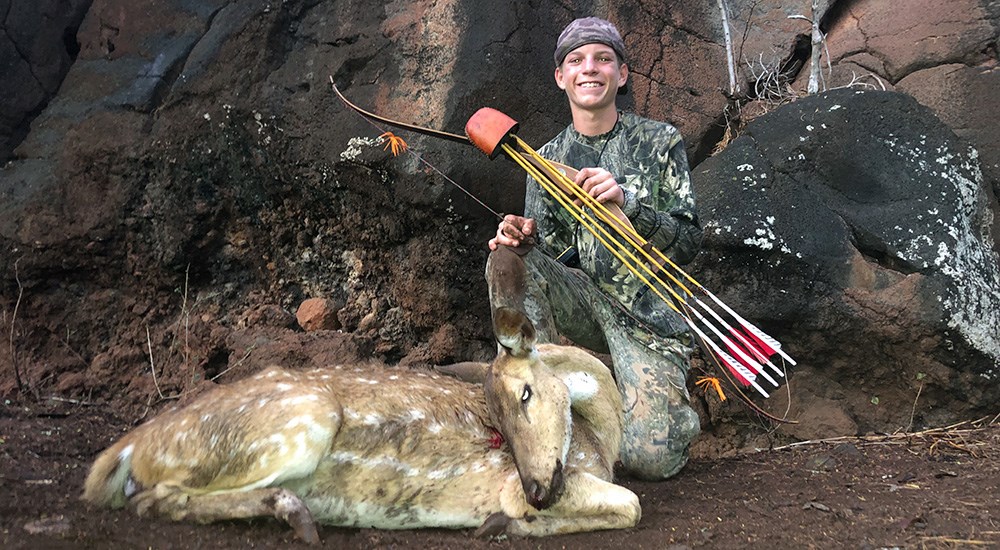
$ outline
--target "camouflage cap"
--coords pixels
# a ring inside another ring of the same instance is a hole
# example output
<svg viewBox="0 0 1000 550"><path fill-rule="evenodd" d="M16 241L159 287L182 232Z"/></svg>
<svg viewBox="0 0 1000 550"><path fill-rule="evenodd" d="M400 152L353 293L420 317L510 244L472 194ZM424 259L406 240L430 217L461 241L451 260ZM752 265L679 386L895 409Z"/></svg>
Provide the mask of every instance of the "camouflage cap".
<svg viewBox="0 0 1000 550"><path fill-rule="evenodd" d="M621 62L625 61L623 40L614 25L608 21L597 17L578 18L567 25L558 38L554 56L555 63L558 67L569 53L579 47L587 44L600 43L610 46L615 52Z"/></svg>

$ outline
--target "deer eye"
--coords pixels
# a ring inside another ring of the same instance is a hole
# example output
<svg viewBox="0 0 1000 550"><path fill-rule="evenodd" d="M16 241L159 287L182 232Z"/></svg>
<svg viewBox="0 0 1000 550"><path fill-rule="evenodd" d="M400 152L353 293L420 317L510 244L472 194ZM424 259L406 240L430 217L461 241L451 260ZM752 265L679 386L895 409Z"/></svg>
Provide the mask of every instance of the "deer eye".
<svg viewBox="0 0 1000 550"><path fill-rule="evenodd" d="M527 403L530 399L532 395L532 391L530 385L525 385L521 398L522 403Z"/></svg>

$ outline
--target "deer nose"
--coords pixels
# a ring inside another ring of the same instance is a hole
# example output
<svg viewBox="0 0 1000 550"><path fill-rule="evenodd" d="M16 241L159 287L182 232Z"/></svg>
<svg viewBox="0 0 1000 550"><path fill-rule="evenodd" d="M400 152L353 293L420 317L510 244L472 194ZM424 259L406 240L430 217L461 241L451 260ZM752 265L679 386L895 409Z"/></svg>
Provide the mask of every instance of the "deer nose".
<svg viewBox="0 0 1000 550"><path fill-rule="evenodd" d="M555 467L547 487L538 481L533 479L524 487L526 499L535 509L543 510L549 507L556 502L562 491L564 486L563 468L561 460L557 460Z"/></svg>
<svg viewBox="0 0 1000 550"><path fill-rule="evenodd" d="M549 491L540 483L536 480L532 480L525 489L525 495L528 503L538 510L542 510L546 508L552 503L549 502Z"/></svg>

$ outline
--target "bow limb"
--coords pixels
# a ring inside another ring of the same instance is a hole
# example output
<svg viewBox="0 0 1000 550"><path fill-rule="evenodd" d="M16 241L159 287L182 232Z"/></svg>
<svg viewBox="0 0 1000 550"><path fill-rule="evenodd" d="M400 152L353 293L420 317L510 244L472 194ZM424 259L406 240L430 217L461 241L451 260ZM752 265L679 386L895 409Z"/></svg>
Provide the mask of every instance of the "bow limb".
<svg viewBox="0 0 1000 550"><path fill-rule="evenodd" d="M377 121L391 126L417 133L468 145L472 145L472 142L466 136L411 124L387 118L367 111L349 101L338 89L331 75L330 80L333 90L342 102L351 109L363 116L371 120Z"/></svg>

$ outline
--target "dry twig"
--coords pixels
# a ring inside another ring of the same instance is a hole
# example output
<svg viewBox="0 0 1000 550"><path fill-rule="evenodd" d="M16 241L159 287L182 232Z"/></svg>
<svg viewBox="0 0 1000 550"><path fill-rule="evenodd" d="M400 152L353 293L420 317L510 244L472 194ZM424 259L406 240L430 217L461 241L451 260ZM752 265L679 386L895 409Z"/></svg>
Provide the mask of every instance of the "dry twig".
<svg viewBox="0 0 1000 550"><path fill-rule="evenodd" d="M184 342L183 359L185 368L189 367L189 354L190 350L189 343L190 313L187 307L187 303L189 286L189 279L190 263L186 267L185 276L184 289L182 305L182 313L184 321Z"/></svg>
<svg viewBox="0 0 1000 550"><path fill-rule="evenodd" d="M788 16L789 19L799 19L807 21L811 24L811 35L812 45L810 75L806 91L810 94L814 94L821 90L819 81L822 79L821 55L822 51L820 47L825 45L825 36L819 28L820 21L820 17L817 12L819 7L818 0L812 0L812 17L810 18L803 15L796 15ZM829 55L827 55L828 63L829 65ZM825 83L823 88L825 92Z"/></svg>
<svg viewBox="0 0 1000 550"><path fill-rule="evenodd" d="M736 65L730 29L728 10L725 0L718 0L718 3L721 15L726 51L729 81L729 92L730 96L736 95L739 91L739 87L736 80Z"/></svg>
<svg viewBox="0 0 1000 550"><path fill-rule="evenodd" d="M20 258L14 261L14 274L18 287L18 295L11 318L10 324L9 345L11 356L11 361L13 368L17 385L19 391L24 392L26 388L21 376L20 370L18 365L14 343L15 323L18 311L23 295L23 287L19 277L18 269L18 265Z"/></svg>
<svg viewBox="0 0 1000 550"><path fill-rule="evenodd" d="M66 403L84 406L93 406L97 404L89 401L74 399L58 397L59 396L49 396L47 399L51 401Z"/></svg>
<svg viewBox="0 0 1000 550"><path fill-rule="evenodd" d="M249 348L243 357L232 366L228 367L211 378L209 380L213 382L231 370L241 365L251 354L254 350L256 346L254 345Z"/></svg>
<svg viewBox="0 0 1000 550"><path fill-rule="evenodd" d="M161 400L178 399L182 394L180 393L166 397L162 392L158 383L155 366L153 358L149 328L147 323L146 329L148 353L150 362L153 381L158 395ZM145 416L144 412L143 416ZM148 403L147 408L148 410Z"/></svg>
<svg viewBox="0 0 1000 550"><path fill-rule="evenodd" d="M160 389L157 379L155 365L153 357L149 327L146 324L146 330L148 353L150 363L151 367L152 378L156 389L160 399L164 399L164 395Z"/></svg>
<svg viewBox="0 0 1000 550"><path fill-rule="evenodd" d="M909 433L903 432L888 434L857 436L843 436L795 442L770 449L775 451L819 444L845 442L849 441L867 444L911 444L914 440L926 438L937 438L931 447L936 449L936 443L944 441L947 446L970 453L974 452L951 441L947 437L961 438L964 443L966 435L979 433L996 423L1000 416L998 415L991 420L987 421L987 417L969 421L963 421L947 426Z"/></svg>
<svg viewBox="0 0 1000 550"><path fill-rule="evenodd" d="M915 415L915 411L922 389L924 385L922 378L917 378L920 382L914 401L912 406L908 424L904 431L905 432L909 432L913 425L913 420Z"/></svg>

